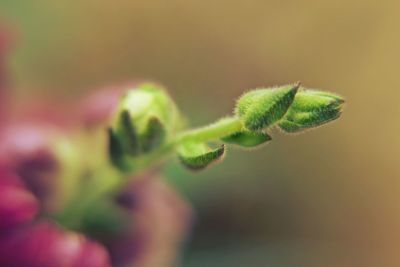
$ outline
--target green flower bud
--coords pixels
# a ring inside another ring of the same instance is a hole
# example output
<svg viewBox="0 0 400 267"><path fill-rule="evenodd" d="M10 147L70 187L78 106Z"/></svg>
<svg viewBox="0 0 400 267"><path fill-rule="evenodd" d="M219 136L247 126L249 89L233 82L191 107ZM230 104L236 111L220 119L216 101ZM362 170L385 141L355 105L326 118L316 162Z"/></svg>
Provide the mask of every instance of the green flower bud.
<svg viewBox="0 0 400 267"><path fill-rule="evenodd" d="M309 90L302 88L297 94L292 104L286 114L278 124L279 127L284 131L290 133L298 132L307 129L319 126L333 120L337 119L341 114L344 102L343 98L335 94L313 90Z"/></svg>
<svg viewBox="0 0 400 267"><path fill-rule="evenodd" d="M139 156L155 151L169 140L181 126L181 119L177 108L175 104L162 87L151 83L144 83L135 88L127 91L121 99L119 104L114 114L111 128L109 131L109 153L113 163L123 170L122 166L131 165L126 163Z"/></svg>
<svg viewBox="0 0 400 267"><path fill-rule="evenodd" d="M237 116L241 119L245 128L251 131L256 131L261 130L270 126L281 119L285 114L292 103L299 87L299 83L295 85L288 85L279 87L264 89L258 89L248 92L241 96L237 102L235 112Z"/></svg>
<svg viewBox="0 0 400 267"><path fill-rule="evenodd" d="M205 168L211 164L216 162L222 158L224 154L225 150L225 146L223 145L215 149L211 149L207 144L203 143L193 143L189 142L183 144L179 146L177 150L178 152L178 156L181 162L188 168L192 170L200 170Z"/></svg>
<svg viewBox="0 0 400 267"><path fill-rule="evenodd" d="M135 126L139 134L142 134L147 128L149 120L153 118L157 118L161 124L165 126L167 132L170 133L178 128L180 121L177 107L170 97L162 87L158 85L150 83L144 83L135 88L128 90L122 98L116 113L116 117L122 112L126 110L129 114L132 122ZM114 127L119 127L118 122L114 120Z"/></svg>

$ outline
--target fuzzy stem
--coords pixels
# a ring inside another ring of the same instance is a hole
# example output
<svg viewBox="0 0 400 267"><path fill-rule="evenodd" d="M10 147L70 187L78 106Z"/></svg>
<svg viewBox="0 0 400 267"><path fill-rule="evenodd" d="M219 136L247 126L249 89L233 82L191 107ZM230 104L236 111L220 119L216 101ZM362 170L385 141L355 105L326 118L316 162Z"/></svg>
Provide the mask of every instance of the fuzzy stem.
<svg viewBox="0 0 400 267"><path fill-rule="evenodd" d="M186 141L203 142L224 137L232 134L242 130L243 128L241 121L238 117L227 117L229 118L224 118L210 125L195 129L184 132L179 135L176 140L176 143L180 143Z"/></svg>

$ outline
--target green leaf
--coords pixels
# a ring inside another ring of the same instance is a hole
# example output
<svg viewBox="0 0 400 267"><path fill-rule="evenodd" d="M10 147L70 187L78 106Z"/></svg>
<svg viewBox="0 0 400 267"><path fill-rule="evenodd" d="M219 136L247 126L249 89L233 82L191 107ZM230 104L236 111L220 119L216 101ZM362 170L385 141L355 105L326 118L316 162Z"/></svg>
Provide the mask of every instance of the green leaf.
<svg viewBox="0 0 400 267"><path fill-rule="evenodd" d="M228 136L221 138L222 141L233 144L239 145L245 147L254 147L262 144L271 140L273 139L267 134L263 132L250 132L244 131L246 132L238 132Z"/></svg>
<svg viewBox="0 0 400 267"><path fill-rule="evenodd" d="M130 155L135 156L139 154L140 152L139 140L138 136L137 131L133 123L132 119L128 110L123 110L120 114L118 127L117 132L118 137L120 138L120 142L124 150L125 151Z"/></svg>
<svg viewBox="0 0 400 267"><path fill-rule="evenodd" d="M143 151L144 152L148 152L152 151L158 147L165 141L166 135L166 130L164 126L160 120L156 117L151 117L148 122L147 128L141 137L141 144Z"/></svg>
<svg viewBox="0 0 400 267"><path fill-rule="evenodd" d="M225 150L225 146L223 145L215 149L209 148L206 144L202 143L186 143L179 146L178 149L178 156L181 162L188 168L194 170L198 170L203 169L208 166L212 163L214 163L220 159L221 159L224 154Z"/></svg>
<svg viewBox="0 0 400 267"><path fill-rule="evenodd" d="M284 117L277 125L284 131L288 133L293 133L316 127L336 119L340 117L344 102L343 98L337 95L330 93L313 90L309 90L302 88L297 94L292 105Z"/></svg>
<svg viewBox="0 0 400 267"><path fill-rule="evenodd" d="M122 170L126 170L126 166L124 160L124 153L121 145L116 135L110 127L108 130L108 148L110 160L113 165Z"/></svg>
<svg viewBox="0 0 400 267"><path fill-rule="evenodd" d="M236 105L235 113L236 113L244 123L245 128L251 131L258 131L272 125L283 117L292 103L299 87L299 83L295 85L288 85L280 87L263 89L257 89L249 92L240 97Z"/></svg>

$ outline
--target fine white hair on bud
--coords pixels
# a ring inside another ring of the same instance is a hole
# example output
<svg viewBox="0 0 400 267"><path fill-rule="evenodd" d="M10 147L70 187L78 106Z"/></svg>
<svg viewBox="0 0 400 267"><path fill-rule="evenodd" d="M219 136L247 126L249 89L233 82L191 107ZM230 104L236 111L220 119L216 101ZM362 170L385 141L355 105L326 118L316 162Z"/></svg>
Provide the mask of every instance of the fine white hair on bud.
<svg viewBox="0 0 400 267"><path fill-rule="evenodd" d="M292 104L283 118L279 121L278 126L284 131L288 133L294 133L319 126L339 118L343 109L344 99L335 94L316 90L312 90L301 88L297 94Z"/></svg>
<svg viewBox="0 0 400 267"><path fill-rule="evenodd" d="M298 83L293 85L288 85L279 87L256 89L242 95L237 102L235 111L238 117L242 120L244 127L250 131L256 131L264 129L270 126L281 119L285 114L291 105L299 87Z"/></svg>

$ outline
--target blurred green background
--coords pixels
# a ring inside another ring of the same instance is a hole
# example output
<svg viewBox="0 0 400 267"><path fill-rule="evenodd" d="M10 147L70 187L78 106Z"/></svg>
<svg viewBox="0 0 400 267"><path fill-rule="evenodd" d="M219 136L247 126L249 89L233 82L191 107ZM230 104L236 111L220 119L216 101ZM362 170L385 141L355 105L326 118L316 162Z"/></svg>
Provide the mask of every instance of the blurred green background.
<svg viewBox="0 0 400 267"><path fill-rule="evenodd" d="M182 265L186 267L237 267L241 266L316 267L400 266L400 95L399 86L400 34L399 1L344 1L281 1L273 0L219 1L149 0L145 1L121 0L42 0L28 1L0 0L0 14L14 27L17 34L17 44L10 59L14 82L20 94L75 96L102 86L139 78L156 80L166 85L184 112L196 126L231 112L235 99L244 89L301 81L306 86L337 92L347 99L347 106L341 120L295 138L275 133L273 143L252 153L231 149L224 163L199 174L189 173L173 162L167 166L167 176L193 205L197 213L197 221L183 254Z"/></svg>

